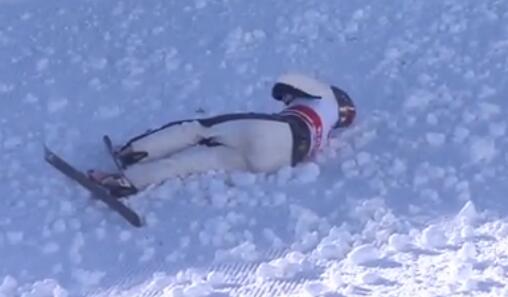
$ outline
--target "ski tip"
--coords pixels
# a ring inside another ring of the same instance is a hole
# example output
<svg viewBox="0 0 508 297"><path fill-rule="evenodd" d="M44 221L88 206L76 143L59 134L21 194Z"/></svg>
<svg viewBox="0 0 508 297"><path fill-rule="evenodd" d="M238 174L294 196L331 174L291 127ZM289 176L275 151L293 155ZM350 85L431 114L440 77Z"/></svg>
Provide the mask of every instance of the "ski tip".
<svg viewBox="0 0 508 297"><path fill-rule="evenodd" d="M128 216L124 216L125 219L133 226L139 228L144 226L143 220L141 218L137 213L133 212Z"/></svg>
<svg viewBox="0 0 508 297"><path fill-rule="evenodd" d="M138 216L137 218L132 220L131 223L134 226L138 228L143 227L143 223L142 221Z"/></svg>

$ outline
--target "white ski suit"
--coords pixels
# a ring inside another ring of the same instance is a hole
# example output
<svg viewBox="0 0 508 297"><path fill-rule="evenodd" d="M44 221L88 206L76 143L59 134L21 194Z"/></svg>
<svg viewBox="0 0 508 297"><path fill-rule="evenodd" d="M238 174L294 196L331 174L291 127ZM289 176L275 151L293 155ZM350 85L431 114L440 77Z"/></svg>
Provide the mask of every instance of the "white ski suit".
<svg viewBox="0 0 508 297"><path fill-rule="evenodd" d="M144 152L145 156L125 169L124 174L137 189L141 189L151 184L156 184L173 177L182 177L189 174L214 170L264 172L272 172L284 166L292 166L314 155L326 142L329 134L332 129L340 126L340 105L352 102L345 92L337 88L302 75L291 74L281 77L272 91L274 98L283 101L287 106L280 114L262 114L252 113L223 115L211 118L188 120L170 123L158 129L149 132L132 139L123 147L122 151Z"/></svg>

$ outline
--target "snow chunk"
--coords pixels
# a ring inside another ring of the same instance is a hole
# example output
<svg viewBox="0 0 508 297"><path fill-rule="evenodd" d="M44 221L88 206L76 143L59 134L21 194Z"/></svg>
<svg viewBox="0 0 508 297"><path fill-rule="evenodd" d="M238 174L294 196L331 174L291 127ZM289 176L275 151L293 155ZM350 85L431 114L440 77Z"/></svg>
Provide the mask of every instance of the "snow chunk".
<svg viewBox="0 0 508 297"><path fill-rule="evenodd" d="M73 241L69 252L70 260L74 263L80 263L82 259L82 257L80 253L81 248L83 247L85 243L83 235L81 232L80 232L75 235L75 236Z"/></svg>
<svg viewBox="0 0 508 297"><path fill-rule="evenodd" d="M181 63L180 59L178 57L178 50L175 48L170 48L165 54L164 65L165 63L165 68L168 73L175 71L180 67ZM165 29L160 29L163 30Z"/></svg>
<svg viewBox="0 0 508 297"><path fill-rule="evenodd" d="M505 135L506 133L507 126L505 122L500 122L498 123L493 123L489 124L489 130L490 134L494 137L501 137Z"/></svg>
<svg viewBox="0 0 508 297"><path fill-rule="evenodd" d="M363 265L367 263L372 261L379 260L381 257L380 251L374 246L371 244L365 244L355 247L348 255L348 260L352 263L358 265Z"/></svg>
<svg viewBox="0 0 508 297"><path fill-rule="evenodd" d="M341 164L341 168L344 173L345 176L348 177L354 177L358 175L358 171L356 162L353 160L347 160Z"/></svg>
<svg viewBox="0 0 508 297"><path fill-rule="evenodd" d="M490 86L486 85L483 85L478 95L478 98L481 99L486 99L495 95L496 94L496 90Z"/></svg>
<svg viewBox="0 0 508 297"><path fill-rule="evenodd" d="M231 183L236 186L239 187L246 187L251 186L256 183L256 175L251 173L245 172L235 172L237 173L232 173L230 176Z"/></svg>
<svg viewBox="0 0 508 297"><path fill-rule="evenodd" d="M473 227L469 225L464 225L460 230L460 237L465 240L466 240L470 239L474 237L475 231L474 227Z"/></svg>
<svg viewBox="0 0 508 297"><path fill-rule="evenodd" d="M37 72L41 72L46 70L48 67L49 63L49 59L45 58L38 60L36 64L36 68Z"/></svg>
<svg viewBox="0 0 508 297"><path fill-rule="evenodd" d="M391 173L397 176L402 174L406 172L407 168L406 164L403 160L399 159L395 159L392 164L390 170Z"/></svg>
<svg viewBox="0 0 508 297"><path fill-rule="evenodd" d="M472 158L474 162L484 162L489 163L495 157L496 153L496 149L494 140L489 138L476 138L471 141L470 149L470 153Z"/></svg>
<svg viewBox="0 0 508 297"><path fill-rule="evenodd" d="M390 235L388 242L389 246L392 250L402 252L406 251L410 248L411 244L409 235L395 233L395 234Z"/></svg>
<svg viewBox="0 0 508 297"><path fill-rule="evenodd" d="M3 145L6 150L10 150L14 149L18 147L22 144L22 139L18 136L15 136L5 139Z"/></svg>
<svg viewBox="0 0 508 297"><path fill-rule="evenodd" d="M7 239L10 244L14 245L18 244L22 242L24 237L24 233L19 231L8 231L6 235Z"/></svg>
<svg viewBox="0 0 508 297"><path fill-rule="evenodd" d="M103 70L108 65L108 61L106 58L102 57L91 57L88 62L88 67L89 65L92 69L99 70Z"/></svg>
<svg viewBox="0 0 508 297"><path fill-rule="evenodd" d="M267 228L266 227L263 231L263 237L267 239L270 243L273 249L282 249L284 246L283 240L272 230Z"/></svg>
<svg viewBox="0 0 508 297"><path fill-rule="evenodd" d="M440 133L427 133L426 135L426 139L428 143L434 147L438 147L443 145L445 143L446 137L444 134Z"/></svg>
<svg viewBox="0 0 508 297"><path fill-rule="evenodd" d="M493 139L487 138L476 138L471 141L470 151L473 162L484 162L488 163L494 159L496 152L496 145Z"/></svg>
<svg viewBox="0 0 508 297"><path fill-rule="evenodd" d="M66 98L52 98L54 99L50 99L47 105L47 109L49 113L54 113L59 112L66 108L66 107L68 104L68 99Z"/></svg>
<svg viewBox="0 0 508 297"><path fill-rule="evenodd" d="M467 284L472 277L474 272L472 263L466 263L458 261L454 261L456 262L451 262L449 265L449 275L451 276L449 280L452 283L456 283L460 285L464 285Z"/></svg>
<svg viewBox="0 0 508 297"><path fill-rule="evenodd" d="M256 275L262 279L291 279L303 272L308 271L313 268L312 264L310 263L302 253L296 252L292 252L282 258L276 259L268 263L262 263L256 271Z"/></svg>
<svg viewBox="0 0 508 297"><path fill-rule="evenodd" d="M122 112L121 107L117 105L113 105L111 106L100 106L97 112L96 113L99 118L105 119L109 119L118 117Z"/></svg>
<svg viewBox="0 0 508 297"><path fill-rule="evenodd" d="M285 193L274 193L273 196L273 206L279 206L284 205L287 201L287 197Z"/></svg>
<svg viewBox="0 0 508 297"><path fill-rule="evenodd" d="M195 8L198 9L202 9L206 7L207 5L207 4L206 0L196 0L195 3Z"/></svg>
<svg viewBox="0 0 508 297"><path fill-rule="evenodd" d="M180 286L176 286L178 287L173 287L164 289L164 295L162 296L175 297L185 297L183 290L184 289Z"/></svg>
<svg viewBox="0 0 508 297"><path fill-rule="evenodd" d="M225 284L227 281L226 275L220 272L215 271L211 271L206 277L206 282L213 286L212 287L216 288Z"/></svg>
<svg viewBox="0 0 508 297"><path fill-rule="evenodd" d="M344 257L347 247L347 245L343 245L336 243L328 243L326 244L321 244L317 246L316 253L320 259L339 259L343 257Z"/></svg>
<svg viewBox="0 0 508 297"><path fill-rule="evenodd" d="M5 276L1 284L0 285L0 296L14 296L14 292L18 286L16 279L9 275Z"/></svg>
<svg viewBox="0 0 508 297"><path fill-rule="evenodd" d="M120 232L119 237L119 238L121 242L125 242L132 238L132 232L130 231L124 230Z"/></svg>
<svg viewBox="0 0 508 297"><path fill-rule="evenodd" d="M316 181L320 174L320 170L319 166L315 163L311 162L308 162L296 168L295 167L296 174L295 179L300 183L308 183Z"/></svg>
<svg viewBox="0 0 508 297"><path fill-rule="evenodd" d="M322 296L331 290L327 286L321 282L317 281L313 281L305 284L303 289L304 291L305 296L313 297Z"/></svg>
<svg viewBox="0 0 508 297"><path fill-rule="evenodd" d="M63 215L71 215L75 213L76 212L76 208L75 207L71 202L67 201L61 201L59 205L60 209L60 213Z"/></svg>
<svg viewBox="0 0 508 297"><path fill-rule="evenodd" d="M67 229L65 221L62 219L57 219L52 225L51 227L53 231L57 233L61 233L65 231Z"/></svg>
<svg viewBox="0 0 508 297"><path fill-rule="evenodd" d="M464 243L460 250L458 252L458 256L462 261L469 262L474 261L476 258L478 253L475 244L471 242L468 242Z"/></svg>
<svg viewBox="0 0 508 297"><path fill-rule="evenodd" d="M276 181L278 185L283 186L281 185L286 185L291 179L293 175L293 168L289 166L284 166L276 172Z"/></svg>
<svg viewBox="0 0 508 297"><path fill-rule="evenodd" d="M77 281L82 285L86 287L88 287L95 286L99 284L106 274L104 271L89 271L82 269L77 269L73 270L72 275L73 279Z"/></svg>
<svg viewBox="0 0 508 297"><path fill-rule="evenodd" d="M29 104L33 104L38 102L39 100L39 98L34 95L30 93L28 93L25 97L23 101Z"/></svg>
<svg viewBox="0 0 508 297"><path fill-rule="evenodd" d="M213 294L213 289L209 284L205 283L194 283L188 286L189 287L184 288L183 292L184 296L189 297L202 297L209 296L212 292Z"/></svg>
<svg viewBox="0 0 508 297"><path fill-rule="evenodd" d="M299 237L297 242L293 243L290 248L297 250L304 251L311 249L317 245L319 240L319 236L318 232L314 231L315 232L307 232L303 234Z"/></svg>
<svg viewBox="0 0 508 297"><path fill-rule="evenodd" d="M277 278L281 274L280 272L275 265L268 263L261 263L257 269L256 274L259 278L264 279L273 279Z"/></svg>
<svg viewBox="0 0 508 297"><path fill-rule="evenodd" d="M318 258L323 259L339 259L344 257L348 249L350 249L351 235L348 231L343 228L334 227L330 229L330 230L328 235L321 240L316 249L314 253Z"/></svg>
<svg viewBox="0 0 508 297"><path fill-rule="evenodd" d="M227 187L224 181L216 178L213 178L209 180L208 185L209 192L212 193L226 192L227 191Z"/></svg>
<svg viewBox="0 0 508 297"><path fill-rule="evenodd" d="M261 30L254 30L250 32L245 32L243 28L237 27L230 32L227 37L225 41L226 48L226 52L228 55L235 54L242 51L246 50L257 45L266 38L266 33Z"/></svg>
<svg viewBox="0 0 508 297"><path fill-rule="evenodd" d="M454 131L454 136L453 141L457 143L461 143L470 135L470 131L466 128L462 127L456 127Z"/></svg>
<svg viewBox="0 0 508 297"><path fill-rule="evenodd" d="M478 290L479 286L479 280L471 278L464 280L462 284L461 290L467 292L472 292Z"/></svg>
<svg viewBox="0 0 508 297"><path fill-rule="evenodd" d="M15 88L16 87L12 84L8 84L0 83L0 93L7 93L12 92Z"/></svg>
<svg viewBox="0 0 508 297"><path fill-rule="evenodd" d="M508 237L508 223L503 223L502 225L497 228L496 232L496 236L500 239Z"/></svg>
<svg viewBox="0 0 508 297"><path fill-rule="evenodd" d="M151 247L145 247L143 250L143 252L139 259L139 263L143 263L148 261L152 259L154 257L156 250L155 252L155 248Z"/></svg>
<svg viewBox="0 0 508 297"><path fill-rule="evenodd" d="M225 208L227 205L229 200L229 196L227 192L214 192L216 193L212 193L210 198L213 206L217 208Z"/></svg>
<svg viewBox="0 0 508 297"><path fill-rule="evenodd" d="M487 120L496 115L501 113L502 109L498 105L491 103L485 102L481 102L479 105L479 111L480 116L482 119Z"/></svg>
<svg viewBox="0 0 508 297"><path fill-rule="evenodd" d="M33 14L25 12L26 13L24 13L20 16L20 20L25 21L27 21L31 19L33 15Z"/></svg>
<svg viewBox="0 0 508 297"><path fill-rule="evenodd" d="M156 272L152 274L152 279L148 281L148 282L144 284L145 289L145 293L147 291L159 291L163 290L169 286L175 281L165 273L163 272Z"/></svg>
<svg viewBox="0 0 508 297"><path fill-rule="evenodd" d="M107 234L106 230L102 227L98 227L95 231L96 238L100 240L104 239L105 238Z"/></svg>
<svg viewBox="0 0 508 297"><path fill-rule="evenodd" d="M306 250L315 247L318 243L318 234L315 230L322 224L322 220L316 213L311 210L295 205L290 205L290 217L296 219L295 226L295 241L292 245L292 249L302 250Z"/></svg>
<svg viewBox="0 0 508 297"><path fill-rule="evenodd" d="M464 225L469 225L473 224L479 219L479 215L472 201L468 201L459 212L457 216L456 215L456 220L460 223Z"/></svg>
<svg viewBox="0 0 508 297"><path fill-rule="evenodd" d="M368 271L359 276L362 283L369 285L376 285L380 283L384 280L377 272L373 271Z"/></svg>
<svg viewBox="0 0 508 297"><path fill-rule="evenodd" d="M438 123L438 119L436 115L434 114L428 114L426 118L427 123L431 125L437 125Z"/></svg>
<svg viewBox="0 0 508 297"><path fill-rule="evenodd" d="M410 109L422 109L426 108L429 103L434 99L434 95L428 92L423 90L419 90L414 94L410 96L409 97L405 102L404 104L405 108Z"/></svg>
<svg viewBox="0 0 508 297"><path fill-rule="evenodd" d="M66 297L70 294L58 284L59 283L52 279L47 279L45 280L36 282L32 286L29 292L24 293L21 297L45 297L49 296L54 297Z"/></svg>
<svg viewBox="0 0 508 297"><path fill-rule="evenodd" d="M362 167L366 165L368 165L372 162L372 158L370 154L365 152L360 152L356 157L356 159L358 166Z"/></svg>
<svg viewBox="0 0 508 297"><path fill-rule="evenodd" d="M56 252L60 250L60 246L56 243L54 242L50 242L43 246L42 251L45 254L51 254Z"/></svg>
<svg viewBox="0 0 508 297"><path fill-rule="evenodd" d="M231 249L227 250L218 250L215 255L216 260L222 261L227 260L235 260L254 261L258 259L258 253L255 245L251 242L244 242Z"/></svg>
<svg viewBox="0 0 508 297"><path fill-rule="evenodd" d="M421 242L423 246L424 247L432 249L436 248L440 248L444 247L447 243L447 239L442 228L436 225L431 225L424 229L422 233Z"/></svg>
<svg viewBox="0 0 508 297"><path fill-rule="evenodd" d="M497 296L504 297L508 297L508 285L507 285L502 289L497 292L499 293L494 293L496 297ZM494 292L496 292L495 290Z"/></svg>

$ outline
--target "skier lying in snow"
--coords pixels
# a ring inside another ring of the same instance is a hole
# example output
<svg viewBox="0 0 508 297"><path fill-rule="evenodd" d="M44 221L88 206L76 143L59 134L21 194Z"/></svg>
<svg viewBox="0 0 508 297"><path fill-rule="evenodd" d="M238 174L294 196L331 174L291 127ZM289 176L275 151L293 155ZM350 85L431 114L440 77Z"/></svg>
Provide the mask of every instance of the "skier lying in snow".
<svg viewBox="0 0 508 297"><path fill-rule="evenodd" d="M215 117L172 122L134 138L113 153L115 157L122 165L124 172L111 174L98 171L89 171L89 177L109 189L112 194L119 197L131 195L152 184L158 184L170 178L212 170L264 172L271 172L286 166L293 166L312 157L325 143L330 132L334 129L349 126L354 120L356 113L352 100L344 91L332 85L328 85L306 76L295 74L281 76L272 89L272 96L285 104L286 108L282 112L275 114L249 113L219 115Z"/></svg>

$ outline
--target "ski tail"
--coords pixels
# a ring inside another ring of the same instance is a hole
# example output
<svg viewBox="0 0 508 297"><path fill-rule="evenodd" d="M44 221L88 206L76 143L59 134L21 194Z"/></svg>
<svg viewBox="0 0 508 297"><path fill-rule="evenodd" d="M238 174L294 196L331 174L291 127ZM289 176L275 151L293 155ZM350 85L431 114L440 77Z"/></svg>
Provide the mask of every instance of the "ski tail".
<svg viewBox="0 0 508 297"><path fill-rule="evenodd" d="M110 155L115 165L119 171L123 171L125 168L125 167L121 160L119 159L114 150L113 145L111 138L107 135L104 135L103 138L103 142L109 155Z"/></svg>
<svg viewBox="0 0 508 297"><path fill-rule="evenodd" d="M44 159L57 170L89 191L93 198L100 200L108 206L112 210L119 214L131 224L136 227L140 227L143 225L141 219L138 214L124 204L117 198L111 195L108 190L103 187L99 184L88 178L86 174L78 170L54 153L46 146L44 146Z"/></svg>

